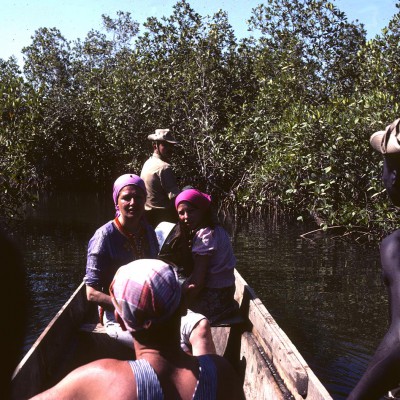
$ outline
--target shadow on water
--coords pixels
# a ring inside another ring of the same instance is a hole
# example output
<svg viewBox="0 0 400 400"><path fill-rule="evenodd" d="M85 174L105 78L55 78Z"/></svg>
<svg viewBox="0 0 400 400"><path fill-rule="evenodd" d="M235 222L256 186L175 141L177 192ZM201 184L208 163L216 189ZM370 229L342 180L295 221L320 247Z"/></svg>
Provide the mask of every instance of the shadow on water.
<svg viewBox="0 0 400 400"><path fill-rule="evenodd" d="M386 291L381 279L378 249L377 245L362 246L321 236L316 241L304 240L300 235L316 227L267 216L259 217L252 216L237 219L227 227L231 234L239 271L252 287L334 398L344 399L361 376L376 346L386 330L388 317ZM84 194L58 194L42 198L38 208L32 212L19 233L19 238L24 252L30 290L32 294L32 305L25 351L31 346L44 328L72 293L84 276L86 259L86 247L89 239L97 228L112 218L114 213L111 195Z"/></svg>

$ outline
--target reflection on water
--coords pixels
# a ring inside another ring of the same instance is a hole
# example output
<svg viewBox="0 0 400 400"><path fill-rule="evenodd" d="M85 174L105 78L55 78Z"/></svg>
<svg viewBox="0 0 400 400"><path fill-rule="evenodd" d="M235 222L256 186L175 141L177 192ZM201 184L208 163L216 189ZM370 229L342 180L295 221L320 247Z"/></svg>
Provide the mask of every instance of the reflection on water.
<svg viewBox="0 0 400 400"><path fill-rule="evenodd" d="M316 228L266 217L240 218L227 226L231 233L239 271L252 287L334 398L344 399L365 370L368 361L387 327L387 295L381 280L378 250L376 244L365 247L321 237L314 241L302 239L299 235ZM84 275L87 243L95 229L113 217L112 197L89 194L68 194L43 198L39 208L30 216L20 234L25 256L29 285L32 295L32 306L25 351L30 346L81 281Z"/></svg>
<svg viewBox="0 0 400 400"><path fill-rule="evenodd" d="M240 229L234 236L235 252L239 261L238 270L254 289L281 327L295 344L303 356L334 398L345 398L362 374L372 354L386 329L388 319L386 291L381 279L378 248L375 244L366 247L321 237L313 242L300 238L301 234L315 228L293 223L277 222L272 219L263 219L240 222Z"/></svg>
<svg viewBox="0 0 400 400"><path fill-rule="evenodd" d="M21 229L19 241L24 252L28 283L32 300L24 351L26 352L83 279L86 260L86 249L88 241L97 228L113 216L113 206L111 198L105 200L105 196L93 194L70 194L66 193L48 197L42 196L39 206L31 214Z"/></svg>

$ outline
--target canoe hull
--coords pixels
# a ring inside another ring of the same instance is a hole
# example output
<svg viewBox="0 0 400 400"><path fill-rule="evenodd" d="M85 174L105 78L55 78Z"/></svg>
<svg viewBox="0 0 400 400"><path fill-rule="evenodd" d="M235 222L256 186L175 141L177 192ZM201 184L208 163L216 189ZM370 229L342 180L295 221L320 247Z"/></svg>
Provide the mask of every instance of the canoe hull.
<svg viewBox="0 0 400 400"><path fill-rule="evenodd" d="M218 353L228 359L237 371L242 380L246 399L256 400L287 399L331 399L330 395L309 367L294 345L280 328L252 289L236 270L235 272L236 284L235 298L240 305L240 316L212 328L213 339ZM86 300L85 286L83 282L49 324L15 370L12 382L12 399L17 400L26 399L52 386L73 369L88 362L102 358L132 359L134 355L132 351L108 336L98 324L96 308Z"/></svg>

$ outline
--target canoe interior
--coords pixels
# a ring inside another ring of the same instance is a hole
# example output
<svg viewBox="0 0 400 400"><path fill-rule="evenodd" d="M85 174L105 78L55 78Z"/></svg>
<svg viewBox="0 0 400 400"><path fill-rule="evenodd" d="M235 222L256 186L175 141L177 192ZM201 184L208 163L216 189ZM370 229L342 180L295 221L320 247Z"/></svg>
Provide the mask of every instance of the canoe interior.
<svg viewBox="0 0 400 400"><path fill-rule="evenodd" d="M333 399L309 367L294 345L280 328L251 288L247 284L236 270L236 299L240 305L240 315L211 329L218 354L222 355L230 361L237 371L242 381L246 399L256 400L267 399ZM86 300L84 283L82 283L68 301L56 315L15 370L12 383L12 399L19 400L28 398L52 386L70 371L78 366L97 359L109 357L123 360L134 358L134 352L107 336L97 322L96 308Z"/></svg>
<svg viewBox="0 0 400 400"><path fill-rule="evenodd" d="M86 300L85 286L83 282L48 325L16 368L12 380L12 399L26 399L52 386L73 369L88 362L103 358L113 357L121 359L134 357L134 352L104 334L90 334L85 331L85 324L97 325L97 308Z"/></svg>

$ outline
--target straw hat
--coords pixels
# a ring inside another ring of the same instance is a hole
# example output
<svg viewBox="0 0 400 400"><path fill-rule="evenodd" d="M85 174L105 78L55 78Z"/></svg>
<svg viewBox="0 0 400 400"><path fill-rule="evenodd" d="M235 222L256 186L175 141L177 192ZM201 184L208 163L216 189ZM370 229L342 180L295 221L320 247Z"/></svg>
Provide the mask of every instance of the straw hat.
<svg viewBox="0 0 400 400"><path fill-rule="evenodd" d="M167 142L172 144L176 144L178 143L172 135L169 129L156 129L154 134L152 134L148 135L148 139L154 141L162 141Z"/></svg>
<svg viewBox="0 0 400 400"><path fill-rule="evenodd" d="M396 119L392 124L388 125L384 131L378 131L371 135L370 140L372 147L380 153L385 154L400 153L400 119Z"/></svg>

